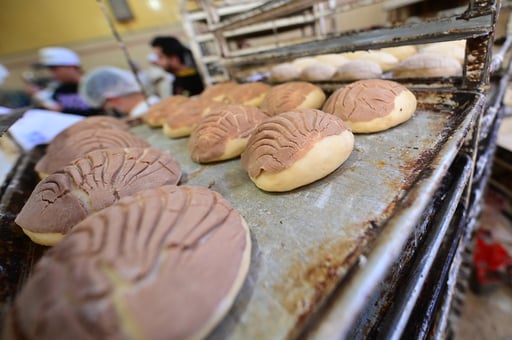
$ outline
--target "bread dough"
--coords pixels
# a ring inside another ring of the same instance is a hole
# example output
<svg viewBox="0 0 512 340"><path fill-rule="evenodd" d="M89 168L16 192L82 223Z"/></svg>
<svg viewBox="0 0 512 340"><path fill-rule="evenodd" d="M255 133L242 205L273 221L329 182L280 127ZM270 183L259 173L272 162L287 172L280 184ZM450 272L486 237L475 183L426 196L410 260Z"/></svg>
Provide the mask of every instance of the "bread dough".
<svg viewBox="0 0 512 340"><path fill-rule="evenodd" d="M284 82L296 80L300 77L301 68L291 63L282 63L272 67L270 71L270 80L276 82Z"/></svg>
<svg viewBox="0 0 512 340"><path fill-rule="evenodd" d="M331 80L336 70L336 68L330 64L323 62L317 62L306 67L301 71L300 79L307 81L320 81Z"/></svg>
<svg viewBox="0 0 512 340"><path fill-rule="evenodd" d="M369 60L352 60L337 68L332 80L349 81L353 81L365 79L374 79L382 77L383 72L379 64Z"/></svg>
<svg viewBox="0 0 512 340"><path fill-rule="evenodd" d="M411 78L422 77L426 78L431 77L441 77L460 76L462 73L462 66L456 59L437 53L419 53L404 60L392 70L392 78Z"/></svg>

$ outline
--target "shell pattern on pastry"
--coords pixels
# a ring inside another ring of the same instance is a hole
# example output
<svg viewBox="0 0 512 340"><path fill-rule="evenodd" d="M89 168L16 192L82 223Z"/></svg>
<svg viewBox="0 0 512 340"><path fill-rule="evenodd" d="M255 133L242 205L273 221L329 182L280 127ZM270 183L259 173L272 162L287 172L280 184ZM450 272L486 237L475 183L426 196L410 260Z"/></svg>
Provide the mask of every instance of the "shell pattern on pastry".
<svg viewBox="0 0 512 340"><path fill-rule="evenodd" d="M233 158L239 156L245 149L247 142L259 123L269 117L256 107L238 104L227 104L222 107L217 109L201 120L190 136L188 147L193 160L200 163L212 162L222 160ZM233 150L228 154L226 154L226 146L231 141L238 141L237 150Z"/></svg>
<svg viewBox="0 0 512 340"><path fill-rule="evenodd" d="M326 101L323 107L323 111L339 116L345 121L365 121L388 115L395 108L395 99L402 91L409 91L406 87L399 83L393 81L380 79L370 79L368 80L359 80L339 89L332 93Z"/></svg>
<svg viewBox="0 0 512 340"><path fill-rule="evenodd" d="M182 95L174 95L166 98L150 107L146 114L142 118L145 123L149 126L154 127L160 127L165 123L166 117L170 115L182 104L186 102L190 98Z"/></svg>
<svg viewBox="0 0 512 340"><path fill-rule="evenodd" d="M181 169L179 164L171 155L154 148L119 148L115 149L105 149L92 151L61 170L48 176L37 185L15 220L23 229L33 233L58 233L65 234L77 223L91 213L107 207L123 197L128 196L142 190L169 184L177 184L181 176Z"/></svg>
<svg viewBox="0 0 512 340"><path fill-rule="evenodd" d="M38 173L50 174L61 169L76 159L81 157L87 153L94 150L119 147L149 147L150 145L147 141L131 133L126 131L106 129L89 129L80 131L69 137L59 150L48 150L45 154L36 164L35 169Z"/></svg>
<svg viewBox="0 0 512 340"><path fill-rule="evenodd" d="M147 190L126 198L82 221L60 243L48 250L36 266L34 272L18 295L8 314L4 335L20 334L25 340L36 339L41 340L62 338L75 339L202 339L227 312L243 283L249 267L251 241L247 225L239 213L219 194L204 187L166 186L157 189Z"/></svg>
<svg viewBox="0 0 512 340"><path fill-rule="evenodd" d="M320 87L311 83L303 81L295 81L273 86L273 87L269 90L261 105L261 109L271 115L289 111L300 108L308 108L317 109L321 108L326 98L326 95ZM310 95L316 95L318 100L307 100Z"/></svg>
<svg viewBox="0 0 512 340"><path fill-rule="evenodd" d="M268 118L260 124L249 141L246 149L241 156L242 166L247 170L250 177L257 178L263 171L274 173L288 168L310 150L316 142L325 137L339 134L345 131L350 130L339 117L314 109L300 109L293 111L287 112Z"/></svg>

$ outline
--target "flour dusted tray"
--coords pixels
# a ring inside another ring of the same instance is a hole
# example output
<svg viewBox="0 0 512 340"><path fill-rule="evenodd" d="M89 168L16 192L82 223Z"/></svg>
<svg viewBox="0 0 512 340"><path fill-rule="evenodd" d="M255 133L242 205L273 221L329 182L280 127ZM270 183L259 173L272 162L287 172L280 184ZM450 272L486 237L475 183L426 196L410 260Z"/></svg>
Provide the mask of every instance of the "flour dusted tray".
<svg viewBox="0 0 512 340"><path fill-rule="evenodd" d="M152 129L144 125L133 128L133 133L148 140L153 146L169 152L177 158L185 174L183 184L206 186L222 194L245 218L250 228L253 248L249 274L231 311L210 336L214 339L296 338L310 322L321 323L322 319L314 318L331 296L335 289L343 291L346 278L356 272L368 273L358 279L357 289L352 288L349 299L337 299L337 303L345 303L350 310L337 326L350 329L353 315L365 305L368 296L399 254L405 241L413 232L418 220L481 113L486 100L481 94L463 91L415 89L419 104L412 119L401 125L384 132L367 135L356 135L354 151L346 162L332 174L310 185L285 193L269 193L259 190L251 181L237 159L210 165L200 165L191 161L187 148L188 138L172 139L165 136L160 129ZM42 155L43 149L39 148L22 157L2 189L0 205L0 281L3 317L7 307L28 276L35 262L45 249L30 242L12 221L38 180L33 168L35 162Z"/></svg>

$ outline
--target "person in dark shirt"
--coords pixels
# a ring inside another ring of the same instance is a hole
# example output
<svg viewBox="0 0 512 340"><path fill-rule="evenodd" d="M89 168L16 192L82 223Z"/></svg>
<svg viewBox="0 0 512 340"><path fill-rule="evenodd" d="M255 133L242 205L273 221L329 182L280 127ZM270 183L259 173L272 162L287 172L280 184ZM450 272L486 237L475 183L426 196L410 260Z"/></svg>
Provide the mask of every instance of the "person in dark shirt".
<svg viewBox="0 0 512 340"><path fill-rule="evenodd" d="M192 96L200 94L204 89L204 84L201 76L198 71L190 50L182 44L179 40L174 37L168 36L155 37L150 43L157 58L155 64L161 67L168 72L174 75L175 78L172 85L173 91L172 95L179 95Z"/></svg>
<svg viewBox="0 0 512 340"><path fill-rule="evenodd" d="M104 111L90 107L78 93L78 87L82 72L80 59L76 53L66 48L60 47L47 47L39 50L40 64L48 69L55 81L47 88L34 93L33 98L36 105L45 109L86 116L101 114Z"/></svg>

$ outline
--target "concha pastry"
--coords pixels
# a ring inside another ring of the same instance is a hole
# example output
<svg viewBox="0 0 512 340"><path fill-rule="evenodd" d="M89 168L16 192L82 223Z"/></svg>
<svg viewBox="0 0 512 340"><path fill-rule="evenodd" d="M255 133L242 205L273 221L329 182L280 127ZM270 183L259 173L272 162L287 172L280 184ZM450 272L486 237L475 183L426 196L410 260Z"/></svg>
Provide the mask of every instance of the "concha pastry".
<svg viewBox="0 0 512 340"><path fill-rule="evenodd" d="M149 108L142 118L144 122L149 126L155 128L162 127L165 121L166 117L170 115L181 105L187 101L189 97L182 95L173 95L165 98L160 101Z"/></svg>
<svg viewBox="0 0 512 340"><path fill-rule="evenodd" d="M270 89L261 105L261 109L270 115L274 115L280 113L302 108L310 108L317 109L321 108L326 98L324 91L318 86L308 82L300 81L296 81L277 85L274 86Z"/></svg>
<svg viewBox="0 0 512 340"><path fill-rule="evenodd" d="M254 106L259 107L271 86L265 83L261 82L250 82L241 84L227 91L224 102L230 104L240 104Z"/></svg>
<svg viewBox="0 0 512 340"><path fill-rule="evenodd" d="M87 129L111 129L120 130L128 132L130 128L126 121L116 118L108 116L90 116L68 127L55 136L48 145L45 153L49 154L56 153L60 153L64 147L67 139L77 133Z"/></svg>
<svg viewBox="0 0 512 340"><path fill-rule="evenodd" d="M50 175L38 183L17 217L15 221L34 242L45 245L52 245L58 242L75 225L93 212L100 210L112 204L121 198L142 190L169 184L177 184L181 176L180 164L170 155L155 148L117 148L97 150L93 151L57 172Z"/></svg>
<svg viewBox="0 0 512 340"><path fill-rule="evenodd" d="M216 110L202 119L192 133L189 140L188 146L191 157L195 162L202 163L207 163L230 159L237 157L244 151L249 138L256 128L258 124L269 117L258 108L251 106L236 104L228 104Z"/></svg>
<svg viewBox="0 0 512 340"><path fill-rule="evenodd" d="M348 81L355 81L365 79L377 79L382 77L383 72L380 65L370 60L362 60L352 60L337 68L336 72L333 76L333 80Z"/></svg>
<svg viewBox="0 0 512 340"><path fill-rule="evenodd" d="M101 149L121 147L150 147L149 143L143 139L134 135L129 132L115 129L85 129L87 130L78 131L74 134L68 137L65 142L57 147L50 143L45 154L35 165L35 170L42 179L50 174L61 169L76 159L81 157L91 151Z"/></svg>
<svg viewBox="0 0 512 340"><path fill-rule="evenodd" d="M427 78L432 77L441 77L460 76L462 73L462 67L459 61L448 56L436 53L419 53L404 60L395 67L392 71L393 78L410 78L423 77Z"/></svg>
<svg viewBox="0 0 512 340"><path fill-rule="evenodd" d="M359 80L337 90L330 95L323 106L324 111L338 116L351 128L354 133L371 133L385 130L400 124L406 121L412 117L416 109L417 100L414 94L404 86L394 81L378 79L371 79L367 80Z"/></svg>
<svg viewBox="0 0 512 340"><path fill-rule="evenodd" d="M213 329L229 310L245 280L250 264L251 242L249 230L242 216L219 194L204 187L178 186L167 186L148 190L122 199L117 203L90 216L81 222L60 242L45 253L8 311L3 332L4 339L48 340L67 339L203 339Z"/></svg>
<svg viewBox="0 0 512 340"><path fill-rule="evenodd" d="M215 101L219 102L223 102L225 98L226 94L228 90L232 89L238 85L238 83L234 81L227 81L225 82L217 83L213 85L206 87L204 91L200 95L201 98Z"/></svg>
<svg viewBox="0 0 512 340"><path fill-rule="evenodd" d="M262 122L249 140L246 150L241 154L241 163L252 181L262 190L280 192L292 190L323 178L335 170L348 159L353 149L354 143L354 136L341 118L316 109L300 109L293 111L285 112L269 118Z"/></svg>
<svg viewBox="0 0 512 340"><path fill-rule="evenodd" d="M203 99L200 97L191 97L184 103L177 108L172 114L167 116L163 125L163 133L167 136L173 138L180 138L189 136L210 106L215 106L223 104L209 99Z"/></svg>

